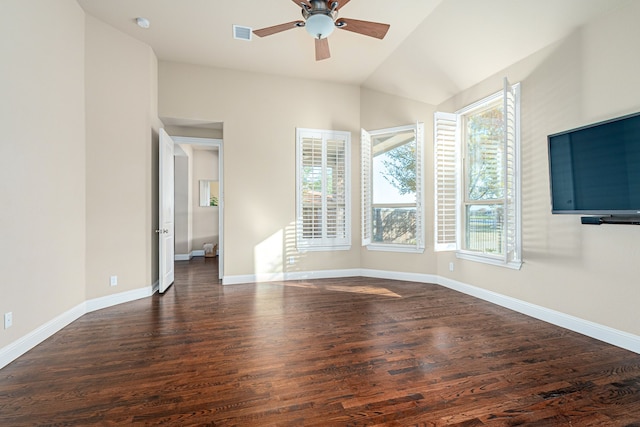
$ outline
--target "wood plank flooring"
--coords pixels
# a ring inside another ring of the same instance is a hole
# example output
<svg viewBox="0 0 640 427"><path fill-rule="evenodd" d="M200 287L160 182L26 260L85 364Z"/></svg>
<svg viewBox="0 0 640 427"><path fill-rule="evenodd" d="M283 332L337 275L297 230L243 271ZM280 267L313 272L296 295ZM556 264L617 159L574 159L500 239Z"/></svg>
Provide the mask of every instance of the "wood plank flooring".
<svg viewBox="0 0 640 427"><path fill-rule="evenodd" d="M216 259L201 258L176 264L176 282L167 293L87 314L0 371L0 426L109 426L113 425L224 426L610 426L640 426L640 356L435 285L364 278L224 286L217 284Z"/></svg>

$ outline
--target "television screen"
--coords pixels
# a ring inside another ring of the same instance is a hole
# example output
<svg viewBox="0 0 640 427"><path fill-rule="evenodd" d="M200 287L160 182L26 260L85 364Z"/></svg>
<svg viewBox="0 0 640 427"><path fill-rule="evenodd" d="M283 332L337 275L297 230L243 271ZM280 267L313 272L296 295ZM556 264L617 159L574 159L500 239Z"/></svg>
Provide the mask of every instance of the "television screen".
<svg viewBox="0 0 640 427"><path fill-rule="evenodd" d="M548 136L552 212L603 215L640 215L640 113L631 115Z"/></svg>

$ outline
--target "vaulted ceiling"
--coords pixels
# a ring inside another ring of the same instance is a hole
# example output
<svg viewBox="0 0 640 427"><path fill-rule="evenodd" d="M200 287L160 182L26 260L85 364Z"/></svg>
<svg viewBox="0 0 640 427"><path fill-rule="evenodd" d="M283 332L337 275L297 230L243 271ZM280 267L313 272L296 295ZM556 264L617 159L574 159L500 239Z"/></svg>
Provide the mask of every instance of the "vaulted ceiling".
<svg viewBox="0 0 640 427"><path fill-rule="evenodd" d="M342 17L388 23L392 26L385 39L380 40L345 31L335 31L329 38L331 58L317 62L314 56L314 41L304 29L294 29L263 38L253 37L251 41L233 39L233 24L257 29L301 19L300 8L290 0L77 0L82 8L89 14L151 46L159 59L222 68L233 69L354 84L436 105L523 58L565 37L586 23L631 0L352 0L339 11ZM148 29L137 27L135 17L145 17L152 23Z"/></svg>

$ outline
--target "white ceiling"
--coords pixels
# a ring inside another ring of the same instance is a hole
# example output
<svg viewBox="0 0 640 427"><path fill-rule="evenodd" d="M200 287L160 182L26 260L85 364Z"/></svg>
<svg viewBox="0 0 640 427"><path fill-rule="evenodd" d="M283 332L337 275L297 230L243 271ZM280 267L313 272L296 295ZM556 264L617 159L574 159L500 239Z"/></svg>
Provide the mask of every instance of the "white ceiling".
<svg viewBox="0 0 640 427"><path fill-rule="evenodd" d="M337 29L329 38L332 58L316 63L314 55L314 42L304 29L295 29L263 38L254 37L250 42L233 39L232 25L242 25L256 29L301 19L300 9L290 0L77 0L82 8L89 14L151 46L159 59L223 68L234 69L355 84L436 105L529 55L565 37L582 25L630 0L352 0L339 12L342 17L388 23L392 26L385 39L380 40ZM135 24L135 17L146 17L152 25L146 31Z"/></svg>

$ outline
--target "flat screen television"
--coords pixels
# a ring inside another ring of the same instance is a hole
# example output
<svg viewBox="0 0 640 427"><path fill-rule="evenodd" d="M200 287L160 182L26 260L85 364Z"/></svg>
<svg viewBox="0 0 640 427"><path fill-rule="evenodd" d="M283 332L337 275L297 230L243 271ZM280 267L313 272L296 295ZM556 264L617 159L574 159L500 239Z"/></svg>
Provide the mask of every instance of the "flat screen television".
<svg viewBox="0 0 640 427"><path fill-rule="evenodd" d="M552 212L558 214L577 214L611 216L640 216L640 113L626 116L554 134L548 136L548 146Z"/></svg>

